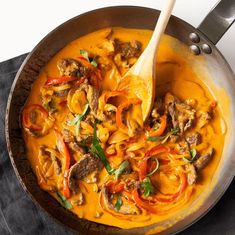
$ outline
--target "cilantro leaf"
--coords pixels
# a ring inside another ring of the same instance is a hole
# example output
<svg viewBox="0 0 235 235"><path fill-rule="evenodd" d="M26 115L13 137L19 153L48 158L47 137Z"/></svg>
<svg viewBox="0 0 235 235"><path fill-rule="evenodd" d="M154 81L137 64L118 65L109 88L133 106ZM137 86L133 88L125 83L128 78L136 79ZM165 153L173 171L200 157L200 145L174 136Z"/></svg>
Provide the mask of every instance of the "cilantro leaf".
<svg viewBox="0 0 235 235"><path fill-rule="evenodd" d="M107 170L108 174L113 175L117 178L119 177L127 166L129 166L129 162L127 160L123 161L117 169L112 169L112 168L105 155L104 151L101 146L100 143L100 142L97 136L96 125L97 124L96 121L94 125L93 138L92 145L90 151L94 154L101 160L104 165L105 169Z"/></svg>
<svg viewBox="0 0 235 235"><path fill-rule="evenodd" d="M144 191L144 196L147 197L154 193L155 191L155 189L152 184L150 179L149 178L145 178L141 183L141 187Z"/></svg>
<svg viewBox="0 0 235 235"><path fill-rule="evenodd" d="M58 104L55 98L52 97L52 98L49 102L45 103L43 103L44 108L50 113L52 113L56 111Z"/></svg>
<svg viewBox="0 0 235 235"><path fill-rule="evenodd" d="M107 159L106 158L104 151L101 146L100 143L99 138L98 140L96 129L97 129L96 126L96 122L94 126L93 137L92 146L90 150L93 154L94 154L101 160L104 165L105 168L109 174L112 174L113 171L112 168L109 163Z"/></svg>
<svg viewBox="0 0 235 235"><path fill-rule="evenodd" d="M80 53L89 63L95 67L99 66L98 65L96 61L95 62L94 58L90 58L89 55L88 51L87 51L83 49L82 50L81 48Z"/></svg>
<svg viewBox="0 0 235 235"><path fill-rule="evenodd" d="M117 179L122 173L125 169L125 168L129 166L129 162L130 161L126 160L124 161L120 164L118 168L113 170L113 174L114 174Z"/></svg>
<svg viewBox="0 0 235 235"><path fill-rule="evenodd" d="M190 152L190 158L183 157L183 160L187 163L191 163L196 159L197 155L197 150L195 149L191 149Z"/></svg>
<svg viewBox="0 0 235 235"><path fill-rule="evenodd" d="M66 199L62 193L58 192L57 191L57 196L61 205L67 209L72 209L72 206L70 202Z"/></svg>
<svg viewBox="0 0 235 235"><path fill-rule="evenodd" d="M115 208L119 211L123 203L121 196L118 194L116 203L115 204Z"/></svg>
<svg viewBox="0 0 235 235"><path fill-rule="evenodd" d="M79 132L80 124L83 118L88 114L89 110L89 104L86 104L84 108L83 113L81 115L77 114L75 115L74 119L71 120L67 122L67 125L72 126L76 126L76 136L78 136Z"/></svg>
<svg viewBox="0 0 235 235"><path fill-rule="evenodd" d="M149 136L147 139L147 141L153 142L160 141L164 140L164 139L169 137L171 135L177 135L179 131L179 128L174 128L169 132L167 132L169 133L163 136Z"/></svg>
<svg viewBox="0 0 235 235"><path fill-rule="evenodd" d="M87 51L83 49L82 50L81 48L80 53L85 59L87 59L88 62L90 62L89 59L89 55L88 51Z"/></svg>
<svg viewBox="0 0 235 235"><path fill-rule="evenodd" d="M154 142L163 140L165 137L166 136L151 136L147 138L147 141Z"/></svg>

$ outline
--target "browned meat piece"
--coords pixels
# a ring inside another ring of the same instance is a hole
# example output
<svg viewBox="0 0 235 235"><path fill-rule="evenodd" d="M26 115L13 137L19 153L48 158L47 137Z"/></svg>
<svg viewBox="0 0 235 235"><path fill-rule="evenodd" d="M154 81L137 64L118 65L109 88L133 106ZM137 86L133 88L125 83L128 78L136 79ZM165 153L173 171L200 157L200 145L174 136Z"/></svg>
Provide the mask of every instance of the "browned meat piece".
<svg viewBox="0 0 235 235"><path fill-rule="evenodd" d="M190 156L190 150L188 142L184 141L179 142L176 146L177 151L178 150L180 154L185 154L189 156Z"/></svg>
<svg viewBox="0 0 235 235"><path fill-rule="evenodd" d="M82 148L78 145L79 144L74 141L73 141L68 144L68 145L70 149L74 152L79 153L81 157L84 153L85 154L84 150L82 149L84 148Z"/></svg>
<svg viewBox="0 0 235 235"><path fill-rule="evenodd" d="M111 201L110 195L107 188L105 187L103 187L101 191L101 192L103 195L103 200L106 207L111 210L121 214L128 215L134 215L139 213L139 209L133 204L122 204L122 205L120 209L121 210L117 210L114 205Z"/></svg>
<svg viewBox="0 0 235 235"><path fill-rule="evenodd" d="M62 131L63 137L65 142L68 143L74 141L74 137L71 131L67 129L65 129Z"/></svg>
<svg viewBox="0 0 235 235"><path fill-rule="evenodd" d="M174 128L179 128L180 132L182 133L189 129L193 126L193 124L195 117L195 112L196 112L192 107L185 103L181 102L180 101L178 98L169 93L167 93L165 97L165 102L166 108L170 115L172 120L172 124Z"/></svg>
<svg viewBox="0 0 235 235"><path fill-rule="evenodd" d="M53 93L58 97L63 97L67 96L70 89L64 89L66 90L56 91Z"/></svg>
<svg viewBox="0 0 235 235"><path fill-rule="evenodd" d="M86 136L78 136L76 139L76 140L80 147L81 146L89 146L91 145L93 140L93 136L92 135L88 135Z"/></svg>
<svg viewBox="0 0 235 235"><path fill-rule="evenodd" d="M87 148L91 145L92 141L92 136L84 137L84 139L80 138L82 137L76 138L75 137L70 130L66 129L64 129L62 133L63 133L63 137L65 142L66 142L70 150L72 150L72 152L78 154L79 156L83 156L87 151Z"/></svg>
<svg viewBox="0 0 235 235"><path fill-rule="evenodd" d="M161 118L159 117L163 114L164 110L163 100L159 98L155 101L153 109L151 113L151 117L156 119Z"/></svg>
<svg viewBox="0 0 235 235"><path fill-rule="evenodd" d="M127 164L129 165L123 170L122 174L124 175L128 175L132 173L132 169L131 164Z"/></svg>
<svg viewBox="0 0 235 235"><path fill-rule="evenodd" d="M170 142L173 143L177 142L179 140L180 136L178 135L170 135Z"/></svg>
<svg viewBox="0 0 235 235"><path fill-rule="evenodd" d="M83 77L87 75L89 71L89 69L81 65L81 63L73 59L67 58L66 59L62 59L58 61L57 66L62 76L70 76L79 77L77 78Z"/></svg>
<svg viewBox="0 0 235 235"><path fill-rule="evenodd" d="M120 40L116 39L114 41L115 53L120 53L122 59L128 59L134 57L139 57L141 53L141 49L142 45L141 42L137 41L127 42L121 42Z"/></svg>
<svg viewBox="0 0 235 235"><path fill-rule="evenodd" d="M207 124L212 118L212 114L210 112L206 112L202 111L199 113L198 126L201 128Z"/></svg>
<svg viewBox="0 0 235 235"><path fill-rule="evenodd" d="M87 84L88 83L84 83L78 88L81 90L86 92L87 99L89 103L89 105L91 109L95 114L97 113L98 105L99 94L99 90L92 86Z"/></svg>
<svg viewBox="0 0 235 235"><path fill-rule="evenodd" d="M93 171L102 169L103 165L101 161L95 156L91 154L85 154L80 161L77 162L70 168L69 173L68 180L69 188L75 193L77 193L79 189L78 181L81 180L88 175L93 172Z"/></svg>
<svg viewBox="0 0 235 235"><path fill-rule="evenodd" d="M197 132L187 137L186 140L191 146L195 146L201 143L201 137L200 133Z"/></svg>
<svg viewBox="0 0 235 235"><path fill-rule="evenodd" d="M94 87L89 85L88 88L87 95L87 99L89 103L89 105L91 109L95 114L97 113L98 105L99 93L98 89L97 89Z"/></svg>
<svg viewBox="0 0 235 235"><path fill-rule="evenodd" d="M187 181L189 185L192 185L196 183L197 177L197 173L195 168L193 164L188 164L184 167L186 167L187 175Z"/></svg>
<svg viewBox="0 0 235 235"><path fill-rule="evenodd" d="M136 188L140 188L141 184L140 181L132 179L127 180L125 181L126 185L125 183L125 189L129 190L130 191L134 190Z"/></svg>
<svg viewBox="0 0 235 235"><path fill-rule="evenodd" d="M83 118L84 122L85 122L92 126L93 126L95 122L95 119L94 114L93 116L90 112L89 115L88 113L84 119Z"/></svg>
<svg viewBox="0 0 235 235"><path fill-rule="evenodd" d="M96 183L98 182L99 178L99 172L97 171L92 172L91 174L84 178L84 181L89 184Z"/></svg>
<svg viewBox="0 0 235 235"><path fill-rule="evenodd" d="M205 167L210 161L212 158L214 154L214 150L212 147L207 153L199 157L194 163L195 168L199 171Z"/></svg>

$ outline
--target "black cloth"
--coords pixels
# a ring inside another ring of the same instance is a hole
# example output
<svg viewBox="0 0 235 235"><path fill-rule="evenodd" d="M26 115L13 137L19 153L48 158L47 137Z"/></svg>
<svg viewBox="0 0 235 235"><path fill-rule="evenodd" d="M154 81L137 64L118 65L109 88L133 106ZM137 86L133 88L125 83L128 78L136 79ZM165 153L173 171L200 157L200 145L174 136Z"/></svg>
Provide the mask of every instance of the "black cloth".
<svg viewBox="0 0 235 235"><path fill-rule="evenodd" d="M56 222L34 204L24 191L18 181L10 162L6 146L4 131L5 112L7 100L10 88L16 73L27 54L22 55L4 62L0 63L0 235L35 235L39 234L48 235L72 235L73 233L69 230ZM235 181L234 179L226 193L213 209L205 216L196 223L184 231L178 234L183 235L197 235L201 234L212 235L235 235Z"/></svg>

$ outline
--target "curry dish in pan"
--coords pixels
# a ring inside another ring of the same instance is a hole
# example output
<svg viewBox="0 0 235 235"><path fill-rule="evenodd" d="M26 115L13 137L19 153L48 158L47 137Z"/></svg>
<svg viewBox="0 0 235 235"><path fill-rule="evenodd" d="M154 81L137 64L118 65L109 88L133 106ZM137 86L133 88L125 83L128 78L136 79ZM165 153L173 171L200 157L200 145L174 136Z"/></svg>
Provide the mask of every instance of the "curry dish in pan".
<svg viewBox="0 0 235 235"><path fill-rule="evenodd" d="M24 137L28 156L40 187L56 199L63 206L81 218L122 228L131 228L145 226L167 219L191 204L209 183L218 164L223 147L224 138L221 125L221 113L213 96L199 78L187 59L181 56L180 51L184 49L184 45L172 37L164 35L160 45L157 62L157 81L155 102L148 120L143 122L141 110L142 101L137 97L130 97L126 89L117 89L120 79L136 61L148 43L152 32L147 30L116 28L106 28L81 37L67 45L53 57L41 72L32 89L21 116ZM138 89L137 85L127 89Z"/></svg>

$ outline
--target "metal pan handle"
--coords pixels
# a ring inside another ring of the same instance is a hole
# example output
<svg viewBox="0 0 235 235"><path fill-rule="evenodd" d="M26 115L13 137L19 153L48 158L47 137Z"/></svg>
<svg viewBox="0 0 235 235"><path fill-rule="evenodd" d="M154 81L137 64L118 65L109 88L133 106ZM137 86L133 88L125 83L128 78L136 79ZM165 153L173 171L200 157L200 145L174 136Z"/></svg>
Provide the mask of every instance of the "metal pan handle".
<svg viewBox="0 0 235 235"><path fill-rule="evenodd" d="M213 44L216 44L235 21L235 0L221 0L208 14L204 19L200 25L199 24L198 30L202 32Z"/></svg>

